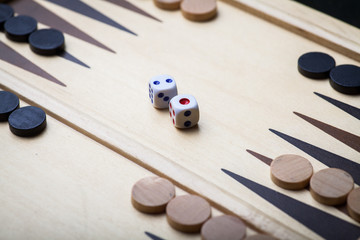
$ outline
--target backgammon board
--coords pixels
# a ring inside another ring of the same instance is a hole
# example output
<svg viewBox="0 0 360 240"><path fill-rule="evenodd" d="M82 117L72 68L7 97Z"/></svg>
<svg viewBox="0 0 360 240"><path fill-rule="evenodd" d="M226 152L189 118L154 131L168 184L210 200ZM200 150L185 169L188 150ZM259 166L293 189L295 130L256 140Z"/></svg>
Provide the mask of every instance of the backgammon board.
<svg viewBox="0 0 360 240"><path fill-rule="evenodd" d="M35 138L21 138L12 134L6 121L0 123L1 140L0 149L0 239L200 239L200 234L184 234L172 229L167 223L165 215L149 215L138 212L131 205L131 189L134 183L146 176L156 175L167 178L177 186L177 195L188 193L200 195L211 203L213 216L231 214L240 217L248 226L247 235L266 233L280 239L356 239L360 237L360 224L351 218L343 208L322 205L314 200L307 189L299 191L284 190L271 182L269 165L275 157L285 154L297 154L308 159L316 171L330 167L340 168L351 174L357 188L360 182L360 95L344 95L334 90L327 80L314 80L303 77L297 70L297 60L303 53L313 51L326 52L335 58L337 64L359 64L360 49L355 37L360 35L360 30L292 1L255 1L229 0L217 2L218 13L215 19L207 22L193 22L183 18L180 11L165 11L158 8L149 0L19 0L7 2L15 9L16 14L29 15L37 19L39 28L55 28L65 33L66 49L62 55L47 57L34 54L27 43L11 42L0 32L0 88L17 94L22 101L20 106L31 105L42 107L48 115L46 130ZM176 81L179 92L195 95L200 107L200 121L196 127L180 130L173 127L168 111L153 108L148 97L148 80L157 74L170 74Z"/></svg>

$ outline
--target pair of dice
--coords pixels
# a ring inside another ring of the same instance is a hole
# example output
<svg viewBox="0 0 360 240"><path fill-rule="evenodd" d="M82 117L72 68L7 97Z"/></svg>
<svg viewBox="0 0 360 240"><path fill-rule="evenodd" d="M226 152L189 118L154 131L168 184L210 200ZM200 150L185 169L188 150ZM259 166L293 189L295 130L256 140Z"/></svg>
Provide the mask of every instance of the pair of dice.
<svg viewBox="0 0 360 240"><path fill-rule="evenodd" d="M177 95L177 86L172 76L166 75L159 75L150 79L149 84L149 97L154 107L160 109L169 108L170 116L175 127L180 128L189 128L194 126L198 123L199 119L199 108L196 100L194 96L186 94Z"/></svg>

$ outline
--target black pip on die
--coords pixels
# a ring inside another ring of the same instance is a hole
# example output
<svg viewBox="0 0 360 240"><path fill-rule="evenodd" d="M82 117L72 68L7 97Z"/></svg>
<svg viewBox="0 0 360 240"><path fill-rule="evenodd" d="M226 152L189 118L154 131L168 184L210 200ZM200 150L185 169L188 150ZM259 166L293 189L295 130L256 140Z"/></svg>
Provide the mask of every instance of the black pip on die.
<svg viewBox="0 0 360 240"><path fill-rule="evenodd" d="M174 80L171 76L167 75L159 75L150 79L149 84L149 97L153 106L153 107L162 109L164 108L168 108L169 104L169 102L173 97L177 95L177 89L176 84Z"/></svg>
<svg viewBox="0 0 360 240"><path fill-rule="evenodd" d="M194 96L185 94L181 94L176 96L171 99L169 106L170 117L172 118L173 123L175 127L180 128L189 128L196 125L198 123L199 119L199 109L198 104Z"/></svg>

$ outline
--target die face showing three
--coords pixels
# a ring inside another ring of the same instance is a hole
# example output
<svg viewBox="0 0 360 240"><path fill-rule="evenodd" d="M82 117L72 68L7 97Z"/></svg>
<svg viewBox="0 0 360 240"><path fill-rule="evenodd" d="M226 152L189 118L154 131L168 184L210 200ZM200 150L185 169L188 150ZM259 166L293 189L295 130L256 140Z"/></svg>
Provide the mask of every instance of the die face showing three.
<svg viewBox="0 0 360 240"><path fill-rule="evenodd" d="M150 100L153 105L153 107L162 109L164 108L168 108L170 100L175 96L177 95L177 89L176 84L172 76L166 75L159 75L154 77L149 80L149 96Z"/></svg>
<svg viewBox="0 0 360 240"><path fill-rule="evenodd" d="M180 128L189 128L195 126L198 122L200 117L198 104L194 96L186 94L182 94L176 96L171 99L169 106L170 117L172 118L173 123L175 127Z"/></svg>

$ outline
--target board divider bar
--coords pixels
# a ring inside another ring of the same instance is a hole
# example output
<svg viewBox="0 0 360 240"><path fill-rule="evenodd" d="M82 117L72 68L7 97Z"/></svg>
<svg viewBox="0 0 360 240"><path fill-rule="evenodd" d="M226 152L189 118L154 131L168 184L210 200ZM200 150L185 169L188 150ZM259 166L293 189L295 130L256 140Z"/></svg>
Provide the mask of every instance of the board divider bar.
<svg viewBox="0 0 360 240"><path fill-rule="evenodd" d="M17 95L22 100L34 106L41 107L50 116L104 146L157 175L168 179L173 182L176 186L192 194L196 194L203 197L215 208L226 214L231 214L240 217L251 228L256 231L270 234L277 238L299 239L308 239L306 236L293 231L275 219L266 215L241 199L208 182L202 177L190 171L151 149L117 131L105 126L93 118L63 103L60 103L44 92L35 88L23 81L4 71L0 71L0 87L6 91L10 91ZM219 175L221 172L221 166L219 166ZM233 206L233 208L226 207Z"/></svg>
<svg viewBox="0 0 360 240"><path fill-rule="evenodd" d="M221 0L221 1L240 9L262 19L266 20L285 29L329 48L357 61L360 61L360 44L353 39L354 37L352 33L356 32L360 37L360 30L348 24L319 12L316 11L308 7L296 2L288 0L287 1L283 0L269 1L266 2L261 0ZM292 15L291 9L285 9L290 5L301 10L307 9L307 11L311 11L315 20L310 20L306 21L296 14ZM324 17L332 23L336 23L336 28L332 28L330 25L323 27L317 21L323 22ZM341 28L341 30L346 29L347 33L343 36L336 32L337 28ZM286 5L285 7L279 8L275 8L275 4Z"/></svg>

